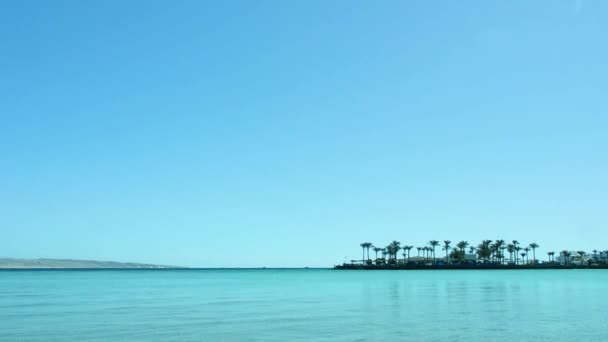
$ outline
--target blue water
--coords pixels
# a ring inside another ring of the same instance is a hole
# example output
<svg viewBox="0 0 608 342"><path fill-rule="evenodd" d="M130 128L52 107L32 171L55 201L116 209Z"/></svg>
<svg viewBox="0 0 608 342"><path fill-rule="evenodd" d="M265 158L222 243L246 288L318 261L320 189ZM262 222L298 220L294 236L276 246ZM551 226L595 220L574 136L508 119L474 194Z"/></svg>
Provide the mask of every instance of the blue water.
<svg viewBox="0 0 608 342"><path fill-rule="evenodd" d="M0 341L468 341L599 341L608 339L608 270L470 271L349 271L315 270L143 270L135 271L0 271Z"/></svg>

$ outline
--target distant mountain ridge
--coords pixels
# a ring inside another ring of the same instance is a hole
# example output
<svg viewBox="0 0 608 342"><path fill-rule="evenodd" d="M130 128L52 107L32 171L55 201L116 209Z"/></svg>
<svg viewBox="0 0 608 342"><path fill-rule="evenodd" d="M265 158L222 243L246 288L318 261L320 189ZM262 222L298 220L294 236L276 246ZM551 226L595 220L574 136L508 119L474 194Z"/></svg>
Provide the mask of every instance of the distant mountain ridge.
<svg viewBox="0 0 608 342"><path fill-rule="evenodd" d="M5 258L0 258L0 269L86 269L156 269L179 268L184 268L180 267L163 265L148 264L125 262L103 261L68 259L27 259Z"/></svg>

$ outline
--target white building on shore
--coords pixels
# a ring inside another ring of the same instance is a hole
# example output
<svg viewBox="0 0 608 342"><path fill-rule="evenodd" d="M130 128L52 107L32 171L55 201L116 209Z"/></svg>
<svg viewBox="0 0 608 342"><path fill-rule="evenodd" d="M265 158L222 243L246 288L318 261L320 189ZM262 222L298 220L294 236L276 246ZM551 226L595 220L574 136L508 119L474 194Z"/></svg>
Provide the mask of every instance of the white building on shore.
<svg viewBox="0 0 608 342"><path fill-rule="evenodd" d="M583 253L582 255L577 251L568 251L569 256L567 257L560 253L558 256L555 256L555 262L563 265L566 264L580 265L585 264L589 262L589 260L599 260L599 254L587 253Z"/></svg>

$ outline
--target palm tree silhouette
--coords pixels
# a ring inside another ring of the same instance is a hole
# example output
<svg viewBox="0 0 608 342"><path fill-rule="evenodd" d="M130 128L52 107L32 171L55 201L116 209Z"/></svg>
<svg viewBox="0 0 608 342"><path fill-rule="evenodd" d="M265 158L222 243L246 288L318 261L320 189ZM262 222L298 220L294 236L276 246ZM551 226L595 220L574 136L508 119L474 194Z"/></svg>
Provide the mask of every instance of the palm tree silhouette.
<svg viewBox="0 0 608 342"><path fill-rule="evenodd" d="M501 247L496 253L496 260L498 264L503 264L504 253L503 252L504 247Z"/></svg>
<svg viewBox="0 0 608 342"><path fill-rule="evenodd" d="M517 265L519 263L519 259L518 255L520 250L521 250L521 247L517 246L514 247L515 251L516 260L515 261Z"/></svg>
<svg viewBox="0 0 608 342"><path fill-rule="evenodd" d="M369 251L372 246L373 248L373 244L370 242L364 242L359 245L362 247L363 251L363 260L367 260L371 259L369 257ZM367 250L367 259L365 257L365 253Z"/></svg>
<svg viewBox="0 0 608 342"><path fill-rule="evenodd" d="M409 263L410 255L410 250L414 247L409 245L408 246L404 246L403 249L406 250L407 250L407 259Z"/></svg>
<svg viewBox="0 0 608 342"><path fill-rule="evenodd" d="M430 240L429 243L432 249L433 258L433 262L435 262L435 248L439 245L439 241L435 240Z"/></svg>
<svg viewBox="0 0 608 342"><path fill-rule="evenodd" d="M382 251L382 248L377 247L373 247L373 251L375 252L375 258L377 261L378 257L378 252Z"/></svg>
<svg viewBox="0 0 608 342"><path fill-rule="evenodd" d="M461 252L461 260L464 261L465 257L465 248L470 244L466 241L460 241L457 245Z"/></svg>
<svg viewBox="0 0 608 342"><path fill-rule="evenodd" d="M453 247L450 254L450 258L457 259L455 260L462 261L463 259L463 257L461 249L457 247Z"/></svg>
<svg viewBox="0 0 608 342"><path fill-rule="evenodd" d="M508 244L507 246L507 250L510 254L510 263L512 264L514 260L513 259L513 255L515 252L515 245L513 244Z"/></svg>
<svg viewBox="0 0 608 342"><path fill-rule="evenodd" d="M449 265L450 262L449 257L449 253L451 241L449 240L444 240L444 244L443 249L446 253L446 261Z"/></svg>
<svg viewBox="0 0 608 342"><path fill-rule="evenodd" d="M555 252L551 251L547 253L549 257L549 262L555 261L554 260L554 256Z"/></svg>
<svg viewBox="0 0 608 342"><path fill-rule="evenodd" d="M478 245L477 249L477 253L479 258L485 262L489 261L488 260L491 256L493 252L493 249L492 240L484 240ZM475 248L471 248L471 253L473 253Z"/></svg>
<svg viewBox="0 0 608 342"><path fill-rule="evenodd" d="M392 256L394 252L394 248L390 245L387 245L386 249L388 256L388 262L391 263L392 261Z"/></svg>
<svg viewBox="0 0 608 342"><path fill-rule="evenodd" d="M533 242L528 246L532 249L533 255L533 263L536 264L535 251L535 249L539 247L539 245L537 243Z"/></svg>
<svg viewBox="0 0 608 342"><path fill-rule="evenodd" d="M519 253L520 247L518 247L519 243L517 240L513 240L512 243L513 244L515 253L514 252L515 258L515 264L519 263L518 262L518 256L517 254Z"/></svg>
<svg viewBox="0 0 608 342"><path fill-rule="evenodd" d="M530 250L530 249L531 248L527 247L523 249L525 251L525 255L526 259L525 262L528 263L529 263L529 258L528 254Z"/></svg>
<svg viewBox="0 0 608 342"><path fill-rule="evenodd" d="M365 259L365 252L367 244L367 242L364 242L360 244L360 245L362 249L362 261L361 259L362 263Z"/></svg>
<svg viewBox="0 0 608 342"><path fill-rule="evenodd" d="M389 252L389 260L391 255L394 255L394 259L396 262L397 256L397 254L400 249L400 242L394 240L394 241L390 243L387 247L387 249Z"/></svg>
<svg viewBox="0 0 608 342"><path fill-rule="evenodd" d="M503 247L505 243L505 241L501 239L497 240L496 240L494 244L494 249L496 253L497 257L499 263L502 263L501 259L502 257L502 253L500 253L503 249Z"/></svg>
<svg viewBox="0 0 608 342"><path fill-rule="evenodd" d="M418 252L418 256L417 254L418 258L420 257L420 253L422 249L421 247L417 247Z"/></svg>

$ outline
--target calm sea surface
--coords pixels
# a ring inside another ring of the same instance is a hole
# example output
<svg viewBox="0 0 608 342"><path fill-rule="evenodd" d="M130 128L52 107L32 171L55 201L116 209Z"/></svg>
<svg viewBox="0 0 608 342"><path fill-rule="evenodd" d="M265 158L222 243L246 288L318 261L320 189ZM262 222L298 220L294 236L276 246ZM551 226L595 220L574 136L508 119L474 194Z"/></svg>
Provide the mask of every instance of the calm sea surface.
<svg viewBox="0 0 608 342"><path fill-rule="evenodd" d="M470 271L345 271L323 270L143 270L139 271L0 271L0 341L468 341L600 341L608 339L608 270Z"/></svg>

